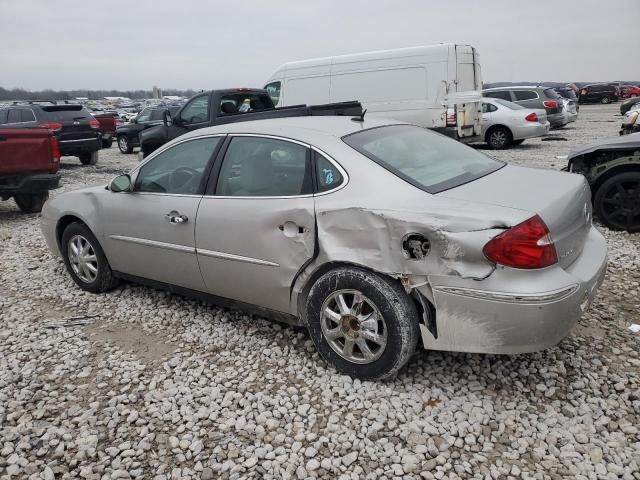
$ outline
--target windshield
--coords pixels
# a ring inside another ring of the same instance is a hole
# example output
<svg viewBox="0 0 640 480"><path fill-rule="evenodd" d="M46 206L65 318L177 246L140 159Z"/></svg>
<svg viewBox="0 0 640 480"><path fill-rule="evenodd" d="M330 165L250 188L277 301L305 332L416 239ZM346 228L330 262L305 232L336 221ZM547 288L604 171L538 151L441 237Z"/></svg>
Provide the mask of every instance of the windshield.
<svg viewBox="0 0 640 480"><path fill-rule="evenodd" d="M500 169L506 164L492 159L461 143L426 129L409 125L394 125L365 130L343 137L343 141L356 150L404 180L429 193L437 193L472 181Z"/></svg>
<svg viewBox="0 0 640 480"><path fill-rule="evenodd" d="M513 110L519 110L524 109L526 108L522 106L512 102L497 98L494 98L492 101Z"/></svg>

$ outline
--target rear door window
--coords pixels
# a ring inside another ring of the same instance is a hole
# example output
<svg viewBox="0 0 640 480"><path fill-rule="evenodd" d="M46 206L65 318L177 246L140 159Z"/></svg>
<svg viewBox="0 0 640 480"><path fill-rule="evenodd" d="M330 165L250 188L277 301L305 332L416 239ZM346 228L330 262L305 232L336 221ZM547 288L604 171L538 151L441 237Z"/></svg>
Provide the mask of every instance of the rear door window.
<svg viewBox="0 0 640 480"><path fill-rule="evenodd" d="M287 141L277 139L257 137L237 137L232 139L223 161L215 192L219 196L279 197L286 196L294 196L311 193L313 183L307 147Z"/></svg>
<svg viewBox="0 0 640 480"><path fill-rule="evenodd" d="M3 124L7 123L8 110L6 109L2 110L0 110L0 125Z"/></svg>
<svg viewBox="0 0 640 480"><path fill-rule="evenodd" d="M316 164L317 192L320 193L334 189L341 185L344 179L343 176L335 165L320 153L314 152Z"/></svg>
<svg viewBox="0 0 640 480"><path fill-rule="evenodd" d="M9 110L7 123L11 124L14 123L20 123L21 121L21 116L20 109L15 109L15 108Z"/></svg>
<svg viewBox="0 0 640 480"><path fill-rule="evenodd" d="M538 98L538 96L536 92L529 90L515 90L514 92L515 98L517 101L521 101L530 100Z"/></svg>
<svg viewBox="0 0 640 480"><path fill-rule="evenodd" d="M35 122L36 120L35 116L32 110L28 109L22 109L21 112L21 121L24 122Z"/></svg>
<svg viewBox="0 0 640 480"><path fill-rule="evenodd" d="M510 101L512 100L511 96L510 91L492 91L490 92L483 92L483 96L493 98L497 98Z"/></svg>

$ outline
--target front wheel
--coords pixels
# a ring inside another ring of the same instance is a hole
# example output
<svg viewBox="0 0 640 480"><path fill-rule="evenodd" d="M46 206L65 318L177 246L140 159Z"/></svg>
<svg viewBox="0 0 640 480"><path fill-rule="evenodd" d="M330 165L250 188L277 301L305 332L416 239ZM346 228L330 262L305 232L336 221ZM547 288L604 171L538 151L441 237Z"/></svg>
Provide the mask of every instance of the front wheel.
<svg viewBox="0 0 640 480"><path fill-rule="evenodd" d="M341 373L367 380L380 380L394 377L414 353L419 335L419 320L416 308L400 284L390 279L362 269L345 267L328 272L318 279L309 292L306 307L306 319L311 337L323 358Z"/></svg>
<svg viewBox="0 0 640 480"><path fill-rule="evenodd" d="M45 202L46 202L49 197L49 192L38 192L40 193L22 194L17 194L13 197L16 203L22 212L27 213L37 213L41 211Z"/></svg>
<svg viewBox="0 0 640 480"><path fill-rule="evenodd" d="M96 293L104 292L116 286L118 281L113 275L111 268L98 241L89 228L81 222L73 222L64 230L61 241L61 251L66 268L76 284L84 290Z"/></svg>
<svg viewBox="0 0 640 480"><path fill-rule="evenodd" d="M609 104L611 101L612 100L608 97L604 97L601 99L601 103L604 104Z"/></svg>
<svg viewBox="0 0 640 480"><path fill-rule="evenodd" d="M630 232L640 232L640 172L628 171L613 176L605 181L595 192L594 203L595 210L597 215L604 224L608 227L615 230L626 230Z"/></svg>
<svg viewBox="0 0 640 480"><path fill-rule="evenodd" d="M510 146L513 140L512 134L507 128L498 126L490 129L487 134L486 141L492 149L504 149Z"/></svg>
<svg viewBox="0 0 640 480"><path fill-rule="evenodd" d="M133 151L133 147L130 142L126 135L120 135L117 139L118 147L122 154L131 154Z"/></svg>
<svg viewBox="0 0 640 480"><path fill-rule="evenodd" d="M98 151L93 152L89 153L84 153L79 156L80 161L84 165L93 165L97 164L98 160Z"/></svg>

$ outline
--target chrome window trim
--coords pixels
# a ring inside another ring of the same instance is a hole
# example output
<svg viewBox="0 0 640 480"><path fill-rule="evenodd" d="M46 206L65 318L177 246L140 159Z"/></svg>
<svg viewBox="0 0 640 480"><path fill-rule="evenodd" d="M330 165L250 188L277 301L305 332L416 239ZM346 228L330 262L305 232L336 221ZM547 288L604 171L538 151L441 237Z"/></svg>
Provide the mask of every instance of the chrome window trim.
<svg viewBox="0 0 640 480"><path fill-rule="evenodd" d="M140 238L117 235L109 235L110 239L146 246L154 247L159 248L187 253L195 254L196 252L195 247L190 247L182 245L175 244Z"/></svg>
<svg viewBox="0 0 640 480"><path fill-rule="evenodd" d="M579 287L577 283L570 286L547 292L532 294L527 293L525 294L501 292L495 292L468 288L464 287L444 286L437 286L433 288L434 292L439 292L459 296L464 296L489 301L523 304L540 304L549 303L561 300L568 297L577 291Z"/></svg>
<svg viewBox="0 0 640 480"><path fill-rule="evenodd" d="M243 263L247 263L265 266L277 267L281 266L277 263L260 259L227 253L210 250L196 248L196 252L197 254L209 257L227 260L238 261Z"/></svg>
<svg viewBox="0 0 640 480"><path fill-rule="evenodd" d="M133 191L129 192L114 192L117 193L124 193L130 195L143 195L166 196L177 197L194 198L202 198L202 195L196 194L178 194L174 193L152 192L138 192Z"/></svg>

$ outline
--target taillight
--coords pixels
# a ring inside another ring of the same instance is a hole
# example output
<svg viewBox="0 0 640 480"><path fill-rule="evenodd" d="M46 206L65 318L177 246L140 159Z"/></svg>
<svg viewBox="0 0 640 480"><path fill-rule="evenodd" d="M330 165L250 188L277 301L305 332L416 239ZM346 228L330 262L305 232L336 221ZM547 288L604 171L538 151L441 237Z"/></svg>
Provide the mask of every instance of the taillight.
<svg viewBox="0 0 640 480"><path fill-rule="evenodd" d="M60 123L42 123L38 125L40 126L38 127L46 128L54 132L56 132L62 129L63 125Z"/></svg>
<svg viewBox="0 0 640 480"><path fill-rule="evenodd" d="M51 145L52 163L58 163L60 160L60 155L59 144L57 139L55 136L51 136L50 141L51 141Z"/></svg>
<svg viewBox="0 0 640 480"><path fill-rule="evenodd" d="M528 121L532 122L536 122L538 121L538 117L536 113L534 112L531 113L525 117L525 120Z"/></svg>
<svg viewBox="0 0 640 480"><path fill-rule="evenodd" d="M89 120L89 125L91 128L98 129L99 127L99 122L96 120L91 120L90 122Z"/></svg>
<svg viewBox="0 0 640 480"><path fill-rule="evenodd" d="M491 262L510 267L524 269L535 269L547 267L554 264L558 261L555 247L550 237L548 228L540 216L536 215L525 221L515 226L490 240L483 248L483 253Z"/></svg>
<svg viewBox="0 0 640 480"><path fill-rule="evenodd" d="M446 125L448 127L453 127L457 126L457 116L455 108L451 107L450 106L447 110L447 114Z"/></svg>
<svg viewBox="0 0 640 480"><path fill-rule="evenodd" d="M553 100L545 100L543 103L546 108L556 108L558 105L557 101Z"/></svg>

